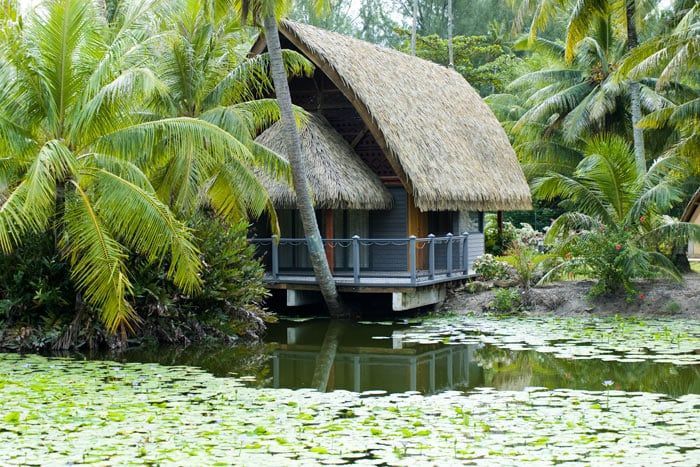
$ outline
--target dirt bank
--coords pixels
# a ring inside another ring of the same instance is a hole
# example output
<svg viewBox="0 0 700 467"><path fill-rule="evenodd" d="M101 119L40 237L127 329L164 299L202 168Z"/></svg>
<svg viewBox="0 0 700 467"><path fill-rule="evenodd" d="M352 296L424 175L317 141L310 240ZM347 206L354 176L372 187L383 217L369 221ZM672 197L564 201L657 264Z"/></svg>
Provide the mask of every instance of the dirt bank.
<svg viewBox="0 0 700 467"><path fill-rule="evenodd" d="M687 274L683 283L660 281L641 282L636 285L641 295L630 302L626 301L625 297L605 296L593 299L588 296L593 281L582 281L560 282L532 289L532 305L526 309L529 314L552 314L564 316L587 315L595 314L602 315L630 315L664 317L677 317L700 319L700 273ZM466 287L454 291L448 298L442 308L447 311L461 313L486 311L493 300L494 289L468 294Z"/></svg>

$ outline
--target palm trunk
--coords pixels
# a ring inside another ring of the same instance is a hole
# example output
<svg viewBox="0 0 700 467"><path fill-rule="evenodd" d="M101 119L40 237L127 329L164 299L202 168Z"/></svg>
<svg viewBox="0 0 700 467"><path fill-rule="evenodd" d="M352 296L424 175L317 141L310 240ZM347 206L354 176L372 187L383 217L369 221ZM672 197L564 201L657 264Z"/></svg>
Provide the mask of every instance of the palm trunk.
<svg viewBox="0 0 700 467"><path fill-rule="evenodd" d="M271 72L278 104L280 108L281 119L288 148L288 154L292 172L293 184L297 200L297 204L305 234L311 263L320 289L331 316L335 318L346 316L341 306L334 281L326 258L318 225L310 196L299 134L297 130L292 108L291 96L287 80L287 76L283 63L276 19L272 16L266 16L263 21L269 56Z"/></svg>
<svg viewBox="0 0 700 467"><path fill-rule="evenodd" d="M328 388L328 384L342 333L344 326L341 321L332 320L329 324L321 348L317 357L312 380L312 387L321 392L326 392Z"/></svg>
<svg viewBox="0 0 700 467"><path fill-rule="evenodd" d="M416 54L416 43L417 27L418 5L418 0L413 0L412 11L412 17L411 40L411 53L414 57Z"/></svg>
<svg viewBox="0 0 700 467"><path fill-rule="evenodd" d="M448 22L447 26L448 28L447 34L448 56L448 67L454 69L454 61L453 38L453 9L452 0L448 0Z"/></svg>
<svg viewBox="0 0 700 467"><path fill-rule="evenodd" d="M638 170L640 174L646 173L646 163L643 130L637 126L642 117L641 112L641 94L639 82L633 81L629 83L629 89L631 109L631 117L633 128L633 138L635 158ZM638 45L638 40L635 20L636 0L626 0L627 43L626 47L629 52Z"/></svg>

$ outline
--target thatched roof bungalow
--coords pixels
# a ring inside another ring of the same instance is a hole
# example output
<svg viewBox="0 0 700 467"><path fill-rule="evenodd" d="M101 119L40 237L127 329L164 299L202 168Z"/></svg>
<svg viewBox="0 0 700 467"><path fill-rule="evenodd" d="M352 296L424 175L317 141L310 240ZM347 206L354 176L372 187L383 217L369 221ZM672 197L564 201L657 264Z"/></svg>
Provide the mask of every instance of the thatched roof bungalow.
<svg viewBox="0 0 700 467"><path fill-rule="evenodd" d="M354 270L353 291L360 285L393 290L406 278L408 286L416 288L420 269L429 270L424 286L469 275L471 263L484 252L483 211L523 210L531 208L530 191L515 154L501 125L474 89L454 70L393 50L308 25L283 20L279 28L282 47L300 52L317 66L312 77L290 79L292 101L314 116L301 134L311 187L318 212L317 217L325 240L329 261L337 274ZM271 267L274 284L308 286L297 274L310 268L304 245L298 240L305 235L293 206L294 196L290 188L267 179L266 184L277 207L283 240L278 244L267 240L274 263ZM274 126L259 136L258 142L282 154L286 153L279 127ZM251 51L253 55L266 51L265 37L258 38ZM412 300L408 305L401 302L395 309L416 305ZM284 282L279 278L289 270ZM365 272L375 278L365 280Z"/></svg>
<svg viewBox="0 0 700 467"><path fill-rule="evenodd" d="M530 191L507 135L494 115L478 94L460 74L448 68L390 49L308 25L284 20L280 26L282 47L298 50L316 65L315 87L308 79L295 79L290 84L295 102L308 110L323 114L330 122L354 147L362 159L372 164L378 156L369 153L380 152L384 162L379 174L386 177L388 173L399 179L421 211L459 210L476 211L521 210L531 208ZM252 49L253 54L263 52L266 40L261 36Z"/></svg>

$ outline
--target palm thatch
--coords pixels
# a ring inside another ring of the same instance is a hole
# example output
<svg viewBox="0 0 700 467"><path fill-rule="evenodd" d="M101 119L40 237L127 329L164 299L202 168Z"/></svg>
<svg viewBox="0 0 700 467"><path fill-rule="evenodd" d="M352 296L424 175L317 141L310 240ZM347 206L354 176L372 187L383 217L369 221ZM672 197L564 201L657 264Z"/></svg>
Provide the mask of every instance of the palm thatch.
<svg viewBox="0 0 700 467"><path fill-rule="evenodd" d="M390 209L392 205L392 197L378 177L360 158L341 135L337 133L325 118L317 114L312 114L300 134L303 152L306 158L307 177L311 189L315 207L327 209L354 209L371 210ZM296 208L296 196L292 189L285 183L262 176L262 183L267 189L276 208ZM277 122L260 135L256 141L271 150L283 155L287 153L286 141L283 135L281 122Z"/></svg>
<svg viewBox="0 0 700 467"><path fill-rule="evenodd" d="M422 210L508 210L531 209L531 197L527 182L506 134L495 116L473 88L454 70L393 50L308 25L284 20L280 27L280 32L329 77L353 104L384 151L389 162L415 200L417 207ZM253 51L264 48L264 38L260 38Z"/></svg>
<svg viewBox="0 0 700 467"><path fill-rule="evenodd" d="M695 193L686 207L680 219L683 222L690 222L693 216L697 209L700 209L700 187Z"/></svg>

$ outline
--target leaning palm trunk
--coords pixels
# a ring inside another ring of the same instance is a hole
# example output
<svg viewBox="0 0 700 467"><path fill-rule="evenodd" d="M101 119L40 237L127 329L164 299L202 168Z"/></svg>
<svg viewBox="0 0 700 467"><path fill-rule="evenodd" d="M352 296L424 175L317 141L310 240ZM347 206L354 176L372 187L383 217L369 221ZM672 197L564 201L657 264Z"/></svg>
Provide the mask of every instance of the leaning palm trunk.
<svg viewBox="0 0 700 467"><path fill-rule="evenodd" d="M333 278L327 261L309 191L299 135L297 130L292 108L291 97L283 61L276 19L269 15L264 18L263 22L270 61L271 72L278 104L280 108L281 120L289 149L288 153L296 199L307 242L310 259L318 284L331 316L336 318L344 316L344 312L341 306Z"/></svg>
<svg viewBox="0 0 700 467"><path fill-rule="evenodd" d="M642 118L641 111L641 94L639 82L633 81L629 85L629 90L631 109L631 117L633 128L633 138L635 158L639 175L646 173L646 163L643 130L637 125ZM635 48L638 44L638 40L635 21L636 0L626 0L627 45L626 46L628 52Z"/></svg>

